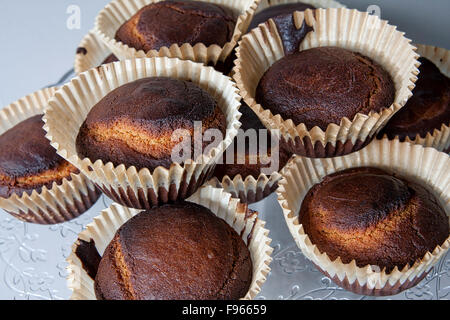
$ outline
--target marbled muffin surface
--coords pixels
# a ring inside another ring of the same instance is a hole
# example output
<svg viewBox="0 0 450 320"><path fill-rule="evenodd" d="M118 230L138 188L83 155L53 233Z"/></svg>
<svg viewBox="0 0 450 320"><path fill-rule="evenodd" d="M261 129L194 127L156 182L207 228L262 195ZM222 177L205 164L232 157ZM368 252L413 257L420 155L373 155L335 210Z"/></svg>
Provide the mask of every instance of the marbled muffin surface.
<svg viewBox="0 0 450 320"><path fill-rule="evenodd" d="M240 121L242 125L238 135L230 146L229 151L234 150L234 163L227 163L224 154L224 163L216 166L214 176L221 180L228 175L231 179L240 174L244 179L248 176L253 176L256 180L262 172L262 168L267 168L275 165L274 161L278 161L278 171L282 169L289 159L292 154L287 151L283 146L277 145L276 150L272 149L272 138L270 133L262 123L255 113L245 103L239 110L242 114ZM266 151L260 154L260 130L266 130L267 134L265 135ZM257 136L258 144L250 146L249 138L245 138L245 133L251 134L249 130L254 130ZM244 154L239 152L243 149L239 148L237 144L245 140ZM279 139L274 136L273 139L277 139L279 145Z"/></svg>
<svg viewBox="0 0 450 320"><path fill-rule="evenodd" d="M31 194L33 190L40 192L44 186L50 189L54 182L60 184L64 178L70 178L70 173L78 173L79 171L61 157L57 155L56 151L45 137L46 132L43 127L42 115L37 115L23 121L7 131L0 136L0 197L7 198L14 194L22 196L24 192Z"/></svg>
<svg viewBox="0 0 450 320"><path fill-rule="evenodd" d="M423 258L426 252L431 252L445 241L449 235L449 219L435 196L422 186L394 176L382 170L374 168L356 168L339 172L326 177L321 183L317 184L307 193L300 210L299 221L313 243L333 260L340 256L344 264L355 260L358 266L375 265L390 272L397 266L400 270L408 264L412 266L416 261Z"/></svg>
<svg viewBox="0 0 450 320"><path fill-rule="evenodd" d="M224 135L226 130L226 118L214 98L207 92L191 82L161 77L152 77L138 80L124 85L112 91L93 107L81 127L76 141L77 151L80 156L89 158L93 163L100 158L104 163L111 162L116 166L123 164L128 167L133 166L139 169L146 168L152 170L159 166L169 168L172 163L172 150L182 141L174 139L174 132L179 129L186 130L194 137L194 121L202 121L202 132L208 129L219 129ZM191 139L191 156L194 156L194 139ZM210 142L203 141L204 149Z"/></svg>
<svg viewBox="0 0 450 320"><path fill-rule="evenodd" d="M98 300L236 300L245 296L249 289L252 279L252 263L249 250L238 234L224 221L202 206L190 203L182 203L173 205L167 205L138 214L119 229L114 238L107 248L100 263L95 282L95 289Z"/></svg>
<svg viewBox="0 0 450 320"><path fill-rule="evenodd" d="M147 52L151 50L158 50L163 47L169 47L173 44L181 45L187 43L194 45L198 43L202 43L208 46L215 44L223 46L231 40L234 30L236 24L236 20L230 10L215 4L198 1L163 1L151 4L144 7L128 21L119 28L116 34L116 40L120 41L125 44L138 50L143 50Z"/></svg>
<svg viewBox="0 0 450 320"><path fill-rule="evenodd" d="M372 111L377 112L392 105L395 97L395 87L391 76L379 65L367 57L355 52L335 47L321 47L294 53L286 56L273 64L262 77L256 90L256 101L275 115L280 114L284 120L291 119L296 125L304 123L309 131L316 126L325 131L330 123L340 124L341 119L346 117L352 120L357 113L368 114Z"/></svg>
<svg viewBox="0 0 450 320"><path fill-rule="evenodd" d="M432 62L425 58L420 58L421 65L419 68L420 73L413 92L413 96L409 99L406 105L393 116L381 133L380 138L386 133L391 140L397 136L403 141L408 137L414 140L418 134L423 138L429 133L432 133L434 129L440 129L443 124L450 125L450 78L446 77Z"/></svg>

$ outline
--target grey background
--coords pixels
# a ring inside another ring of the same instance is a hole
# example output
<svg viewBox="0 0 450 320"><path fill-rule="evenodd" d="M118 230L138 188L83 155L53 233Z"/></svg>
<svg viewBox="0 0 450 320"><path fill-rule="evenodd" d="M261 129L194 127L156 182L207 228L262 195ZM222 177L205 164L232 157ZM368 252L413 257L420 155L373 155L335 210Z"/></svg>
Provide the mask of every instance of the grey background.
<svg viewBox="0 0 450 320"><path fill-rule="evenodd" d="M19 0L9 1L1 0L0 5L0 44L1 48L0 71L0 107L8 104L55 81L73 65L74 53L83 36L93 27L95 16L109 0ZM410 38L416 42L450 48L450 20L448 16L450 12L450 0L340 0L349 7L365 11L368 6L374 4L379 6L381 10L381 17L396 25ZM81 10L81 30L69 30L66 26L66 22L69 16L66 12L70 4L78 5Z"/></svg>

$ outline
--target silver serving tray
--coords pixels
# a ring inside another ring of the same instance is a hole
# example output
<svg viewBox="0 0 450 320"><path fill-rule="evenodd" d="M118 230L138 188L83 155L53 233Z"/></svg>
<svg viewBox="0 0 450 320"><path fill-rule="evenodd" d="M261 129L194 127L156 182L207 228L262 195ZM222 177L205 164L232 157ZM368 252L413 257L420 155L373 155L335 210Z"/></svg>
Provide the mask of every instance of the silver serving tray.
<svg viewBox="0 0 450 320"><path fill-rule="evenodd" d="M77 219L63 224L52 226L43 226L23 223L0 209L0 299L62 300L70 298L71 293L66 284L66 259L77 236L92 219L113 202L105 196L101 196L97 203L87 212ZM446 255L424 280L415 287L395 296L377 298L357 295L340 288L315 268L303 255L297 247L287 227L275 194L260 202L249 207L259 212L262 219L266 221L272 239L273 255L272 270L257 299L315 299L398 299L427 300L450 299L450 253ZM68 72L56 85L60 85L72 76L73 72Z"/></svg>

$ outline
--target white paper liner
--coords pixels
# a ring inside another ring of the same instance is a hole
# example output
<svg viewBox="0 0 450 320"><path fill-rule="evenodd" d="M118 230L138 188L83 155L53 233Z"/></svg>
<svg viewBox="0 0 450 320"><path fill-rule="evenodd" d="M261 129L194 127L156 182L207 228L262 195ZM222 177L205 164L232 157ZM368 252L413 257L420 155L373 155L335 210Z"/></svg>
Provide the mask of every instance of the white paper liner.
<svg viewBox="0 0 450 320"><path fill-rule="evenodd" d="M256 179L251 175L244 178L240 175L235 176L233 179L226 174L221 181L216 177L210 180L209 184L218 188L222 188L229 193L235 198L239 198L241 202L251 204L262 200L275 191L278 185L277 183L281 180L282 176L279 172L275 172L270 175L260 174Z"/></svg>
<svg viewBox="0 0 450 320"><path fill-rule="evenodd" d="M226 221L234 230L240 234L250 250L253 266L253 279L249 290L243 299L248 300L254 299L261 290L262 284L266 281L272 259L270 256L273 250L270 246L269 230L264 228L265 222L256 217L256 214L248 217L248 208L223 190L207 186L200 189L191 197L187 201L201 205L209 209L220 218ZM93 240L101 256L118 229L127 221L142 210L130 209L114 203L110 208L103 210L101 215L95 218L79 236L78 238L88 242ZM94 281L83 268L81 262L75 253L79 241L73 245L71 254L68 258L68 287L73 291L72 300L95 300Z"/></svg>
<svg viewBox="0 0 450 320"><path fill-rule="evenodd" d="M85 54L81 52L76 54L74 66L75 74L79 74L90 69L101 65L102 63L108 56L112 54L111 50L102 42L92 29L82 40L78 48L82 48L86 49L87 53Z"/></svg>
<svg viewBox="0 0 450 320"><path fill-rule="evenodd" d="M439 260L448 250L450 246L450 237L440 246L431 253L429 252L412 266L405 266L401 271L397 267L389 274L377 271L370 266L358 267L354 261L348 264L342 263L339 257L332 262L326 253L320 253L317 246L313 245L298 220L299 213L303 199L312 186L322 181L324 177L333 173L356 167L375 167L399 174L420 183L425 186L437 196L448 215L450 215L450 160L449 156L434 149L408 143L400 143L398 139L391 141L385 139L374 141L361 151L341 157L324 159L317 159L295 156L282 171L283 178L276 193L289 229L299 247L305 256L336 282L355 292L370 295L388 295L395 294L416 284Z"/></svg>
<svg viewBox="0 0 450 320"><path fill-rule="evenodd" d="M224 6L231 9L238 18L232 39L222 47L218 45L213 45L206 47L204 44L200 43L193 46L187 43L180 46L174 43L170 48L164 47L159 50L152 50L146 53L142 50L139 51L120 42L115 40L115 35L120 26L130 19L133 16L143 7L149 4L158 2L162 0L114 0L103 9L97 16L95 30L102 40L120 60L125 59L152 57L164 57L179 58L183 60L190 60L206 64L211 63L215 64L219 61L224 62L231 53L236 45L242 34L246 32L260 0L202 0L208 2Z"/></svg>
<svg viewBox="0 0 450 320"><path fill-rule="evenodd" d="M256 28L244 36L237 49L237 58L234 73L234 77L244 101L250 106L268 128L280 129L283 136L295 144L309 138L315 148L318 142L323 148L336 147L338 142L345 144L349 142L354 145L358 142L364 142L375 135L387 122L406 102L411 95L417 77L419 64L417 60L418 56L407 38L393 26L375 16L370 15L366 12L360 12L343 8L337 9L320 9L294 13L294 18L297 26L301 26L304 20L308 25L313 27L315 31L308 34L300 46L300 51L315 47L328 46L335 46L358 52L371 58L389 71L395 84L396 90L395 103L379 112L372 112L367 115L359 113L351 120L347 118L342 119L340 125L330 124L325 132L318 127L308 130L304 124L295 125L291 119L282 119L280 115L274 115L255 101L255 91L262 76L269 67L284 56L284 49L276 25L272 19ZM324 156L335 156L334 151Z"/></svg>
<svg viewBox="0 0 450 320"><path fill-rule="evenodd" d="M450 152L450 123L443 123L440 129L435 129L427 134L423 139L419 134L413 139L406 137L405 141L417 144L420 144L426 147L433 147L440 151ZM416 44L418 54L434 63L439 68L442 73L448 77L450 77L450 50L421 44Z"/></svg>
<svg viewBox="0 0 450 320"><path fill-rule="evenodd" d="M90 182L82 173L78 174L71 174L71 180L64 178L60 186L55 181L50 189L43 185L41 192L34 190L31 195L25 192L20 198L16 193L8 198L0 198L0 207L22 221L40 224L54 224L61 223L76 218L92 206L98 198L100 194L93 183ZM4 133L19 123L33 116L44 113L44 107L57 90L55 87L41 90L31 94L7 106L0 111L0 134Z"/></svg>
<svg viewBox="0 0 450 320"><path fill-rule="evenodd" d="M236 136L240 126L238 109L240 105L240 99L237 88L230 78L216 71L211 67L206 67L198 63L163 57L159 58L135 59L117 62L89 70L75 78L56 93L55 97L50 100L44 116L45 125L44 129L48 132L47 136L60 155L73 164L113 200L123 205L138 209L145 209L159 204L186 198L191 195L210 178L216 162ZM118 166L98 160L94 163L88 158L82 159L78 157L75 144L79 129L93 106L111 91L118 87L135 80L153 76L162 76L191 81L208 92L215 98L226 117L227 131L223 141L206 155L183 165L174 162L169 169L158 167L152 172L146 168L139 171L134 166L127 168L123 165Z"/></svg>

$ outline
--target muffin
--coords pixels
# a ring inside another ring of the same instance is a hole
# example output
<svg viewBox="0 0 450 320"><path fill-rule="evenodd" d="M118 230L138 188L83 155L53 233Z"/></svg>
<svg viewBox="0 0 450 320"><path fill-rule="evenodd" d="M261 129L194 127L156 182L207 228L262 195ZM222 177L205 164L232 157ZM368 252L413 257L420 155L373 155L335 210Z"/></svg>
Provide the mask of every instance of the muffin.
<svg viewBox="0 0 450 320"><path fill-rule="evenodd" d="M307 4L300 2L295 3L288 3L271 6L255 14L255 15L251 23L249 28L250 30L256 28L258 25L267 21L270 19L274 19L276 25L278 21L282 21L288 17L293 21L292 14L296 11L304 11L307 9L315 9L314 5Z"/></svg>
<svg viewBox="0 0 450 320"><path fill-rule="evenodd" d="M425 138L428 133L432 134L434 129L440 129L443 124L450 125L450 79L443 74L435 64L426 58L422 57L418 60L421 63L419 77L413 92L413 96L408 101L404 107L392 117L386 126L379 134L379 139L386 135L391 139L398 137L402 142L408 137L413 141L418 134L421 138Z"/></svg>
<svg viewBox="0 0 450 320"><path fill-rule="evenodd" d="M242 126L233 142L223 155L223 161L215 167L214 177L209 183L213 186L223 188L235 198L239 198L241 202L250 204L262 200L276 190L281 176L278 171L286 164L292 154L288 144L282 142L277 135L273 134L268 130L264 126L254 112L248 106L244 105L240 108ZM272 139L278 143L272 146ZM264 144L261 145L261 139L265 139ZM256 136L252 134L254 129ZM259 136L262 132L264 136Z"/></svg>
<svg viewBox="0 0 450 320"><path fill-rule="evenodd" d="M115 54L111 53L111 49L104 44L97 34L91 31L83 38L77 51L74 68L77 74L102 65L119 61L119 58ZM207 66L211 66L218 71L228 75L231 71L234 65L234 61L236 58L234 52L224 61L219 60L216 64L210 62Z"/></svg>
<svg viewBox="0 0 450 320"><path fill-rule="evenodd" d="M276 166L275 171L279 171L287 162L291 154L286 150L279 146L277 151L279 158L274 160L278 161L278 166L271 162L272 151L271 144L272 136L253 111L249 107L244 105L239 110L242 114L240 120L242 125L238 135L234 140L233 144L229 148L225 154L223 163L216 166L214 175L221 181L226 175L232 179L239 174L244 178L251 176L256 179L262 174L262 169ZM249 130L256 130L258 142L255 148L251 147L249 139L245 137L245 133L249 134ZM265 145L267 146L267 151L262 154L259 153L260 147L260 130L267 130ZM245 154L239 154L240 149L237 145L239 141L245 141ZM234 158L233 163L227 163L226 154L228 152L233 152ZM273 139L279 139L274 136Z"/></svg>
<svg viewBox="0 0 450 320"><path fill-rule="evenodd" d="M110 55L106 57L106 58L101 64L101 65L106 64L107 64L119 61L119 60L114 54L110 54Z"/></svg>
<svg viewBox="0 0 450 320"><path fill-rule="evenodd" d="M250 287L252 279L252 262L248 248L237 232L223 220L217 217L208 209L199 205L187 202L171 205L167 205L139 213L124 224L116 233L113 239L107 247L99 264L95 282L95 292L98 300L236 300L245 296Z"/></svg>
<svg viewBox="0 0 450 320"><path fill-rule="evenodd" d="M225 61L218 61L215 64L211 62L207 65L212 67L219 72L223 73L225 75L231 76L232 70L234 66L234 61L237 59L236 54L234 49L226 59Z"/></svg>
<svg viewBox="0 0 450 320"><path fill-rule="evenodd" d="M193 46L198 43L202 43L208 46L215 44L223 46L230 41L233 35L236 21L231 11L224 7L211 3L196 1L163 1L150 4L141 9L129 20L118 29L116 35L116 40L136 49L147 52L151 50L158 50L163 47L169 47L173 44L183 45L184 43L188 43Z"/></svg>
<svg viewBox="0 0 450 320"><path fill-rule="evenodd" d="M45 118L47 135L60 154L71 161L80 171L95 183L105 194L116 202L128 207L138 209L149 209L154 206L186 199L192 195L203 185L211 179L215 165L220 157L233 141L240 126L238 109L240 105L238 92L232 80L210 67L192 61L163 57L122 61L88 70L61 89L70 92L69 96L55 96L46 107ZM77 96L76 101L66 97ZM60 129L64 122L64 130Z"/></svg>
<svg viewBox="0 0 450 320"><path fill-rule="evenodd" d="M90 279L94 280L97 274L99 265L102 258L97 250L95 241L92 238L89 242L78 238L78 242L74 249L74 254L78 259L81 265L83 272L84 270Z"/></svg>
<svg viewBox="0 0 450 320"><path fill-rule="evenodd" d="M64 178L70 180L72 173L77 174L79 173L78 169L59 156L46 138L41 114L29 118L19 123L4 133L0 137L0 197L4 198L8 198L15 194L20 197L25 193L31 195L35 189L39 194L44 186L50 190L54 183L61 184Z"/></svg>
<svg viewBox="0 0 450 320"><path fill-rule="evenodd" d="M449 226L450 212L450 196L448 192L450 173L450 156L434 149L395 140L373 140L366 148L339 158L312 159L299 156L294 156L281 173L283 177L276 192L289 230L302 253L324 274L340 287L361 295L382 296L395 295L418 284L437 267L442 265L450 248Z"/></svg>
<svg viewBox="0 0 450 320"><path fill-rule="evenodd" d="M78 47L76 50L76 54L79 55L87 55L88 53L87 49L84 47Z"/></svg>
<svg viewBox="0 0 450 320"><path fill-rule="evenodd" d="M291 119L295 125L304 124L309 131L316 126L325 131L330 123L339 124L344 117L352 120L357 113L367 114L380 111L391 106L395 97L395 86L390 74L377 63L362 54L337 47L318 47L287 55L275 63L265 72L256 89L256 102L268 109L275 115L280 114L283 119Z"/></svg>
<svg viewBox="0 0 450 320"><path fill-rule="evenodd" d="M273 23L265 23L243 37L237 51L238 58L233 75L244 101L250 106L267 128L280 130L281 136L291 147L295 154L315 158L335 157L358 151L369 143L395 112L402 108L411 94L417 74L417 56L409 40L393 26L373 15L343 8L294 11L294 19L300 27L304 21L312 29L302 41L297 52L286 54L277 26ZM305 85L313 92L306 92L305 107L311 107L305 114L295 106L290 98L306 90ZM279 105L285 106L286 110L278 110L280 106L273 107L272 99L283 101ZM284 65L286 76L289 80L285 81L285 75L276 70L278 64ZM272 69L272 78L264 85L263 77ZM388 96L393 99L386 99L378 113L376 103ZM315 114L310 120L310 113L319 113L318 119L325 118L317 123ZM335 58L326 59L328 50L331 55L336 49ZM305 79L298 79L300 75L310 73ZM323 110L322 102L332 110ZM306 55L311 55L311 61L306 62ZM328 101L341 104L328 106ZM303 69L297 68L296 58ZM352 90L358 86L362 86L361 90ZM301 85L296 84L296 80L302 80ZM283 112L292 108L296 110L291 112ZM400 60L398 52L404 53ZM352 99L354 105L347 105ZM351 76L358 76L358 81ZM390 88L377 87L383 85ZM307 124L303 120L314 123ZM347 49L347 54L341 55ZM334 76L329 77L328 72Z"/></svg>
<svg viewBox="0 0 450 320"><path fill-rule="evenodd" d="M93 163L100 158L105 164L111 162L116 166L123 164L127 167L134 166L138 169L147 168L153 170L158 167L171 168L173 149L181 143L173 138L178 129L190 133L190 138L194 136L195 122L201 121L202 133L209 129L218 129L225 137L226 125L226 118L214 98L207 92L191 82L176 79L161 77L150 77L128 83L110 92L92 108L80 129L76 141L77 152L80 157L89 158ZM194 155L194 139L190 140L190 156ZM207 147L210 142L202 141L203 148Z"/></svg>
<svg viewBox="0 0 450 320"><path fill-rule="evenodd" d="M297 3L290 3L271 6L261 11L255 15L249 28L249 30L256 28L260 24L272 18L278 30L279 35L283 43L284 50L286 55L299 51L300 44L308 32L312 31L312 27L307 26L304 21L302 25L298 30L294 22L293 12L298 11L304 11L307 9L315 9L315 7L311 5L299 2Z"/></svg>
<svg viewBox="0 0 450 320"><path fill-rule="evenodd" d="M237 299L252 300L257 296L270 271L271 254L273 250L270 246L269 231L264 228L265 222L258 215L222 189L204 186L185 202L157 207L144 211L114 204L100 213L78 236L67 259L68 265L68 286L73 292L71 300L97 300L96 290L100 289L100 294L120 296L127 295L128 290L122 290L124 280L116 278L118 273L129 270L137 281L130 281L136 298L168 299L171 295L175 299L207 299ZM115 267L110 265L112 256L107 257L106 252L118 249L122 252L124 264ZM128 267L132 261L127 253L135 252L134 267ZM162 261L152 265L160 267L160 272L150 264L158 259ZM149 277L145 277L146 273L140 273L144 269L150 270ZM111 277L104 276L111 270ZM158 290L157 295L150 291ZM98 269L103 256L104 261ZM134 241L134 236L141 240ZM167 274L166 280L162 272Z"/></svg>
<svg viewBox="0 0 450 320"><path fill-rule="evenodd" d="M435 196L423 186L376 168L363 167L349 169L326 176L323 181L313 186L308 192L302 203L298 219L309 239L321 252L325 252L333 262L338 256L345 265L355 260L357 266L362 268L368 265L376 266L388 273L392 272L396 266L400 271L406 266L412 266L428 252L433 252L436 247L442 245L449 236L449 219Z"/></svg>

